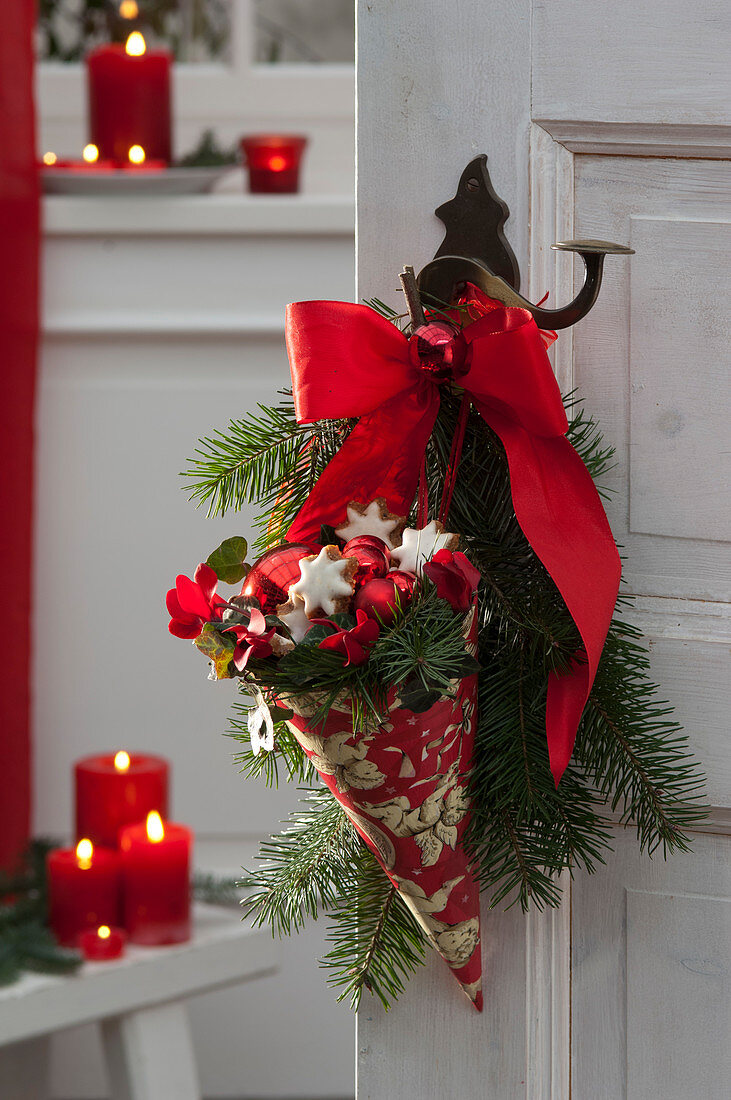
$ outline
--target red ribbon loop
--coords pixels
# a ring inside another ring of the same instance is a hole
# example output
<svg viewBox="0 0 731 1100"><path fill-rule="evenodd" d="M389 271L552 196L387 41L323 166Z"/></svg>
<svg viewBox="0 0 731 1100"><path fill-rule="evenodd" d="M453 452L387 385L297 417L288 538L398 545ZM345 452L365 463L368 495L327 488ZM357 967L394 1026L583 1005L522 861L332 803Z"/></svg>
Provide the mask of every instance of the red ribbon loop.
<svg viewBox="0 0 731 1100"><path fill-rule="evenodd" d="M469 348L469 371L459 380L482 417L500 438L507 455L515 515L529 543L557 585L585 645L569 672L551 675L548 686L546 725L551 770L557 784L570 759L580 718L592 686L616 600L620 576L620 560L598 493L586 468L566 438L567 419L539 330L528 310L500 306L463 329ZM329 418L361 418L339 451L326 467L288 532L290 542L317 541L321 523L337 527L346 521L346 505L353 500L366 503L381 495L395 514L408 515L416 491L423 457L439 408L438 385L410 362L407 337L369 307L340 302L310 301L287 306L286 335L297 419L300 423Z"/></svg>

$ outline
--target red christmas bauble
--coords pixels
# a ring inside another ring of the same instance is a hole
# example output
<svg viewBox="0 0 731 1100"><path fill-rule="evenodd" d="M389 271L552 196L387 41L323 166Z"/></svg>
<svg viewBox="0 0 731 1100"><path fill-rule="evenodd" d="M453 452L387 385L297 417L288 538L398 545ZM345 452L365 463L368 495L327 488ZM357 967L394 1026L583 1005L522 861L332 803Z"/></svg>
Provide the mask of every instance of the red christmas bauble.
<svg viewBox="0 0 731 1100"><path fill-rule="evenodd" d="M391 552L386 542L382 539L373 535L358 535L349 540L346 544L346 548L353 548L361 546L381 551L385 556L390 565L390 558Z"/></svg>
<svg viewBox="0 0 731 1100"><path fill-rule="evenodd" d="M368 616L384 626L389 626L395 621L399 605L403 609L407 601L389 575L382 578L376 578L365 583L356 593L353 606L355 610L363 610Z"/></svg>
<svg viewBox="0 0 731 1100"><path fill-rule="evenodd" d="M385 577L388 572L390 563L390 552L383 541L373 536L358 536L346 543L342 551L343 557L354 557L358 562L358 567L354 575L354 587L356 592L364 584L373 579ZM373 544L380 543L380 547Z"/></svg>
<svg viewBox="0 0 731 1100"><path fill-rule="evenodd" d="M411 599L416 581L416 575L410 572L401 570L392 570L388 575L388 579L392 580L401 594L402 602L402 606Z"/></svg>
<svg viewBox="0 0 731 1100"><path fill-rule="evenodd" d="M313 554L312 548L304 544L290 544L284 543L268 551L255 562L245 580L241 595L256 598L264 614L271 614L275 612L278 605L287 601L289 587L300 578L300 563L303 558Z"/></svg>
<svg viewBox="0 0 731 1100"><path fill-rule="evenodd" d="M465 374L469 368L466 362L468 346L464 335L446 320L430 321L416 329L409 339L409 355L412 364L428 373L438 382L457 379Z"/></svg>

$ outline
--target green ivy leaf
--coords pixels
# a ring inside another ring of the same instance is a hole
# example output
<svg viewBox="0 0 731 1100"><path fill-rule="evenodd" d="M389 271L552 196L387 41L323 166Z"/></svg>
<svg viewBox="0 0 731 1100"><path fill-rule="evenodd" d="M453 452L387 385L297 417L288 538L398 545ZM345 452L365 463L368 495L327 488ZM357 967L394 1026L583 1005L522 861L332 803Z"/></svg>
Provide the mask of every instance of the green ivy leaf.
<svg viewBox="0 0 731 1100"><path fill-rule="evenodd" d="M299 645L317 646L320 642L334 633L328 626L317 624L310 628Z"/></svg>
<svg viewBox="0 0 731 1100"><path fill-rule="evenodd" d="M466 654L459 665L457 675L464 678L479 672L480 668L479 662L469 654Z"/></svg>
<svg viewBox="0 0 731 1100"><path fill-rule="evenodd" d="M219 632L213 624L205 624L201 633L195 641L196 647L213 663L217 679L223 679L234 678L230 670L231 660L235 646L235 641L232 636Z"/></svg>
<svg viewBox="0 0 731 1100"><path fill-rule="evenodd" d="M444 695L440 690L427 688L417 677L405 683L399 691L401 709L407 709L415 713L425 713Z"/></svg>
<svg viewBox="0 0 731 1100"><path fill-rule="evenodd" d="M269 708L272 719L275 726L290 720L294 717L294 710L272 705Z"/></svg>
<svg viewBox="0 0 731 1100"><path fill-rule="evenodd" d="M331 545L336 545L341 541L336 534L335 530L332 526L323 524L320 529L320 543L322 546Z"/></svg>
<svg viewBox="0 0 731 1100"><path fill-rule="evenodd" d="M223 541L211 554L207 560L207 564L213 569L220 581L230 584L236 584L244 578L249 570L249 566L244 560L248 549L246 540L240 536L234 536Z"/></svg>
<svg viewBox="0 0 731 1100"><path fill-rule="evenodd" d="M349 630L356 626L357 621L355 616L346 612L338 612L328 617L336 623L339 628Z"/></svg>

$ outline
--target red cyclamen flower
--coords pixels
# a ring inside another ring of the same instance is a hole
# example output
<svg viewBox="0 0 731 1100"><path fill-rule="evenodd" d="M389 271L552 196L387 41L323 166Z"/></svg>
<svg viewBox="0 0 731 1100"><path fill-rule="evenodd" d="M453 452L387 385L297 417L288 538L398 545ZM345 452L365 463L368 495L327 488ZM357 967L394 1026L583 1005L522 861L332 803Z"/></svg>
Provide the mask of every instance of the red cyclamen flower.
<svg viewBox="0 0 731 1100"><path fill-rule="evenodd" d="M481 577L479 571L472 565L464 554L458 551L454 552L443 549L433 555L432 559L423 565L423 572L436 586L438 596L446 600L455 611L468 611Z"/></svg>
<svg viewBox="0 0 731 1100"><path fill-rule="evenodd" d="M276 632L275 626L266 631L266 619L260 610L254 608L250 610L249 624L234 624L229 627L225 628L225 632L231 632L236 636L237 644L232 659L235 666L239 671L243 671L251 657L258 658L266 658L272 654L271 640Z"/></svg>
<svg viewBox="0 0 731 1100"><path fill-rule="evenodd" d="M176 580L176 587L168 591L166 598L166 605L171 618L168 630L175 636L186 639L194 639L199 636L205 623L220 620L222 615L221 609L226 606L226 601L215 593L218 578L214 570L205 563L200 563L196 569L193 580L184 575L177 575Z"/></svg>
<svg viewBox="0 0 731 1100"><path fill-rule="evenodd" d="M363 611L359 608L356 612L356 626L349 629L340 628L330 619L312 619L313 623L331 626L335 629L336 633L328 636L319 643L318 648L335 651L347 657L345 665L360 665L366 662L368 658L368 651L376 641L380 633L380 625Z"/></svg>

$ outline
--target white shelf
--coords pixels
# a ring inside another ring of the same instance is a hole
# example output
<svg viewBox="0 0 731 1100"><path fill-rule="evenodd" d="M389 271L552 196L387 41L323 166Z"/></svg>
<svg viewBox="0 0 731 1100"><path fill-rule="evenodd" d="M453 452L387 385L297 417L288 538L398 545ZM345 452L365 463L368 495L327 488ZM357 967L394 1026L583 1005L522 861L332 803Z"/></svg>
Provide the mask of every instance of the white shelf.
<svg viewBox="0 0 731 1100"><path fill-rule="evenodd" d="M306 235L345 236L354 234L355 214L354 198L346 195L213 195L134 197L114 196L46 196L43 201L43 230L47 237L112 235L169 236Z"/></svg>
<svg viewBox="0 0 731 1100"><path fill-rule="evenodd" d="M124 957L110 962L85 963L76 974L64 977L27 973L13 984L0 990L0 1036L4 1045L90 1021L98 1020L177 1000L273 972L277 961L277 947L268 931L256 930L243 924L238 912L199 904L195 906L193 935L189 942L165 947L140 947L128 945Z"/></svg>

